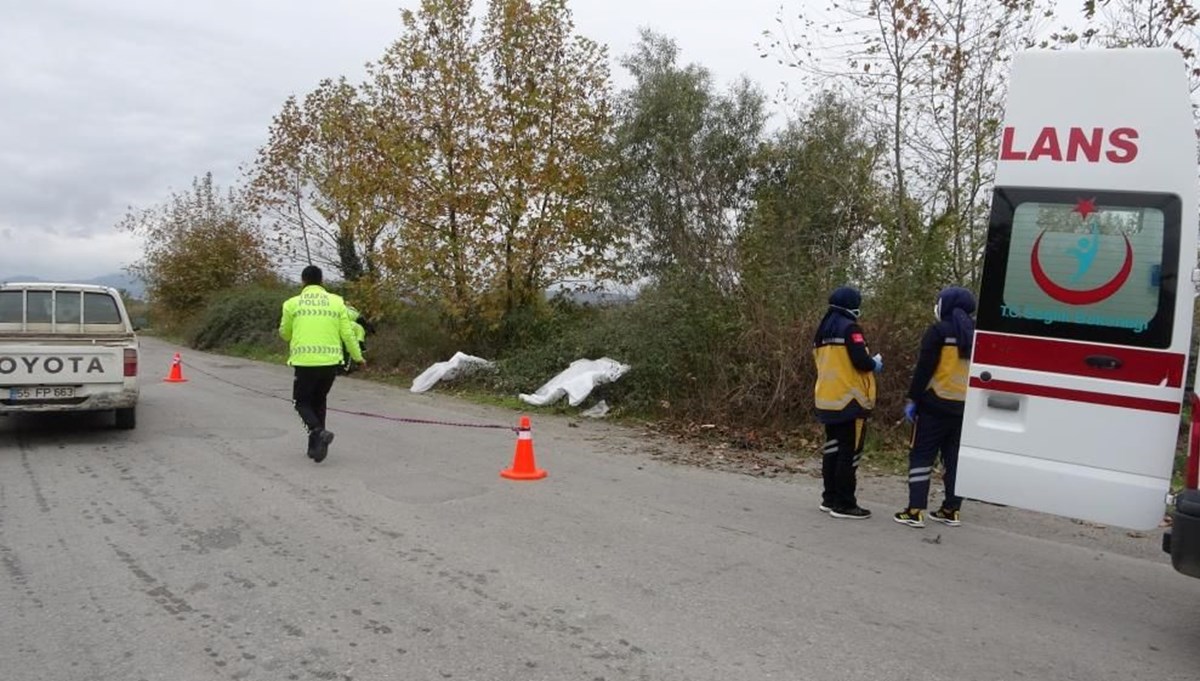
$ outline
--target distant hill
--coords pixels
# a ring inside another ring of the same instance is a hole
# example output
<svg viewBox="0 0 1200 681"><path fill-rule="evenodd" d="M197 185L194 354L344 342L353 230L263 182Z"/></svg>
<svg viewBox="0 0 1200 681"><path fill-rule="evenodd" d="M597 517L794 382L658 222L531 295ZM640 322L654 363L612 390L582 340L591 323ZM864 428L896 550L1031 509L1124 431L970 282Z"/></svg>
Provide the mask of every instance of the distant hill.
<svg viewBox="0 0 1200 681"><path fill-rule="evenodd" d="M123 273L115 273L105 275L88 280L84 283L96 284L125 290L131 297L142 300L145 296L145 286L141 279Z"/></svg>
<svg viewBox="0 0 1200 681"><path fill-rule="evenodd" d="M78 280L68 280L72 283L92 284L112 287L118 289L124 289L132 298L143 299L145 295L145 285L140 279L124 273L112 273L93 278ZM5 275L2 280L14 282L40 282L49 280L35 276L11 276Z"/></svg>

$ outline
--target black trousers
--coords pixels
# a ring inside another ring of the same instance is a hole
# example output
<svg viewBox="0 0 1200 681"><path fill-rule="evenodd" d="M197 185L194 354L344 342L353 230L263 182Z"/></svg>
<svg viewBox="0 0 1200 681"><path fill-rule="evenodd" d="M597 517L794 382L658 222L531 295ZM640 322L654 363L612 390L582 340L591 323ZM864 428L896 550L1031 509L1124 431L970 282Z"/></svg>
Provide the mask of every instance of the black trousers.
<svg viewBox="0 0 1200 681"><path fill-rule="evenodd" d="M963 499L955 494L955 484L962 425L962 416L931 412L920 414L914 424L912 443L909 456L909 507L923 509L927 507L932 472L939 454L944 468L945 499L942 507L951 510L959 510Z"/></svg>
<svg viewBox="0 0 1200 681"><path fill-rule="evenodd" d="M327 396L335 380L340 365L308 367L294 366L293 400L295 408L309 432L326 427Z"/></svg>
<svg viewBox="0 0 1200 681"><path fill-rule="evenodd" d="M822 463L824 484L823 501L825 506L835 509L849 509L857 507L856 491L857 485L856 470L861 459L865 433L865 419L858 419L849 422L825 425L827 439L824 446Z"/></svg>

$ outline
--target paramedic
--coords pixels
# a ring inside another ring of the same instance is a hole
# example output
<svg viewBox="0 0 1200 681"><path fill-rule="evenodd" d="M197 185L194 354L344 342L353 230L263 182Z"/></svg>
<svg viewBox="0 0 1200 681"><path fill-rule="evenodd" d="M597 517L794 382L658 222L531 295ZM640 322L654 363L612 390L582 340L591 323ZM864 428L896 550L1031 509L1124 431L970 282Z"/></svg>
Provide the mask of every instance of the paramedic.
<svg viewBox="0 0 1200 681"><path fill-rule="evenodd" d="M955 496L955 482L971 351L975 327L971 314L975 312L977 302L969 290L958 287L949 287L940 292L934 310L936 322L928 328L923 337L905 408L905 418L914 425L909 459L909 506L893 515L896 522L914 527L923 527L933 467L939 454L944 468L945 499L938 510L928 514L930 519L951 526L960 526L961 497Z"/></svg>
<svg viewBox="0 0 1200 681"><path fill-rule="evenodd" d="M875 374L882 370L883 363L880 355L871 356L862 330L856 321L861 313L861 295L858 290L846 286L836 289L830 296L828 309L815 334L813 354L817 374L814 392L817 418L824 425L826 434L822 464L824 487L821 509L836 518L865 519L870 517L870 511L859 507L855 496L857 485L856 470L861 457L865 432L865 422L874 406L876 395Z"/></svg>
<svg viewBox="0 0 1200 681"><path fill-rule="evenodd" d="M301 273L303 288L300 294L289 299L283 304L279 332L281 337L290 344L288 364L294 367L293 397L295 408L308 430L308 457L319 463L325 459L334 434L326 429L327 397L342 361L342 349L344 344L353 360L363 364L363 358L343 298L324 290L322 270L310 264Z"/></svg>

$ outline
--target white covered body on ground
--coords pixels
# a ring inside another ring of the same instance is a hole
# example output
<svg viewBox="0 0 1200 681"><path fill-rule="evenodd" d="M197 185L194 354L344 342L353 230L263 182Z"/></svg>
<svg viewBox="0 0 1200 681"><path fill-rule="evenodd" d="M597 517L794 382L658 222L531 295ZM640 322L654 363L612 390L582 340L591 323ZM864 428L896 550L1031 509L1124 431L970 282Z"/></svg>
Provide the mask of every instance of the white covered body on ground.
<svg viewBox="0 0 1200 681"><path fill-rule="evenodd" d="M456 352L450 360L435 363L415 378L410 389L412 393L419 393L427 391L440 381L447 381L456 379L481 370L489 370L494 368L494 363L482 358L460 352Z"/></svg>
<svg viewBox="0 0 1200 681"><path fill-rule="evenodd" d="M595 360L579 359L531 394L519 394L520 400L532 405L543 406L557 402L565 396L571 406L578 406L589 396L596 386L616 381L631 368L629 366L606 357ZM450 360L439 362L431 366L414 379L410 390L414 393L424 393L441 381L450 381L483 370L494 370L495 364L491 361L457 351ZM585 415L593 417L603 417L608 411L608 404L601 402L587 411Z"/></svg>
<svg viewBox="0 0 1200 681"><path fill-rule="evenodd" d="M520 400L538 407L553 403L566 396L571 406L578 406L584 401L596 386L615 381L629 370L631 367L606 357L596 360L582 359L572 362L570 366L542 386L534 394L520 394Z"/></svg>

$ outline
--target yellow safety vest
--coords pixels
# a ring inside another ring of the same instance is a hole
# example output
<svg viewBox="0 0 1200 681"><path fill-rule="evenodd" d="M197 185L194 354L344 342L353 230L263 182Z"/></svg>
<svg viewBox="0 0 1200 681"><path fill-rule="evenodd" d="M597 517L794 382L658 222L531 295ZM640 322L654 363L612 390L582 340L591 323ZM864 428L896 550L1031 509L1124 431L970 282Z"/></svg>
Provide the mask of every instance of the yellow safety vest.
<svg viewBox="0 0 1200 681"><path fill-rule="evenodd" d="M956 339L948 336L944 341L939 360L927 389L933 391L938 398L951 401L965 401L969 371L969 360L960 356Z"/></svg>
<svg viewBox="0 0 1200 681"><path fill-rule="evenodd" d="M360 345L365 341L366 333L366 329L359 321L361 314L359 311L352 306L346 305L348 315L352 323L353 330Z"/></svg>
<svg viewBox="0 0 1200 681"><path fill-rule="evenodd" d="M876 380L873 372L863 372L858 370L851 361L845 338L825 338L813 349L813 355L816 366L817 376L814 392L816 409L821 412L842 413L856 403L860 411L868 412L874 408L876 397Z"/></svg>

